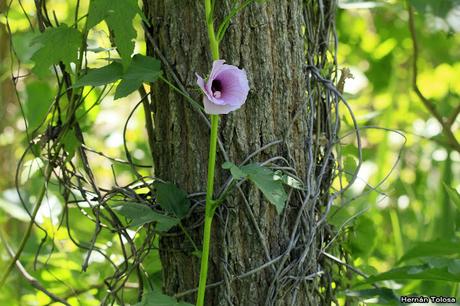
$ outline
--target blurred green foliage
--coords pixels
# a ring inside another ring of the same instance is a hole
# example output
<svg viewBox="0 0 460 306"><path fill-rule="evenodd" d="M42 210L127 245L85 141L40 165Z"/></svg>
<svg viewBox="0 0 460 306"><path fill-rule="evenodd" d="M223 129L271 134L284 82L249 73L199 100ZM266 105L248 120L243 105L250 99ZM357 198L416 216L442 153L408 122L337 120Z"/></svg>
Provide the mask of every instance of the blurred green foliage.
<svg viewBox="0 0 460 306"><path fill-rule="evenodd" d="M349 272L336 281L342 289L338 303L395 304L399 295L413 294L459 296L458 283L460 279L460 195L460 154L450 148L439 124L414 93L412 87L412 65L413 55L406 2L396 1L342 1L336 18L339 43L339 67L349 67L354 78L346 80L344 92L361 127L363 158L357 181L348 192L333 205L329 220L338 230L336 240L342 244L344 255L341 259L354 267L359 273ZM8 12L15 58L1 57L1 82L8 82L11 68L18 72L18 97L23 103L22 111L17 105L14 92L1 91L0 104L14 114L8 121L0 123L0 152L5 152L0 163L9 163L20 158L27 144L26 125L22 119L21 110L26 120L28 133L37 129L46 118L53 95L53 80L47 66L60 60L69 65L76 58L81 36L73 26L84 27L81 17L90 9L88 1L80 1L80 16L75 16L75 2L47 0L48 8L54 11L62 26L41 36L31 30L24 12L34 12L34 2L22 1L23 9L15 0ZM26 269L50 291L67 299L71 305L98 305L104 293L102 279L113 272L112 264L98 252L92 252L86 272L80 272L87 254L85 250L94 232L94 224L81 214L90 207L64 209L62 196L56 184L52 182L36 222L50 235L45 239L44 231L36 228L20 260ZM454 0L410 0L416 11L415 17L418 42L420 47L418 85L425 96L435 102L436 108L442 116L449 117L460 104L460 3ZM122 77L118 64L104 65L117 54L110 40L107 25L119 34L123 66L130 64L126 60L133 51L146 53L138 21L142 18L133 1L101 1L91 7L89 26L96 26L88 35L90 72L77 85L104 85ZM87 96L79 117L88 146L115 159L123 159L123 122L139 99L129 94L143 81L155 81L159 74L147 74L128 79L133 85L118 95L123 99L113 102L115 90L99 101L100 88L83 91ZM14 189L15 176L11 172L1 178L0 219L3 235L14 250L22 237L29 216ZM0 305L45 305L51 301L45 294L35 289L16 271L0 293ZM90 155L97 181L106 186L129 184L133 178L130 167L122 163L111 164L97 152ZM34 156L27 156L18 179L26 208L30 210L42 178L43 161ZM148 164L149 151L141 113L137 111L127 128L127 144L133 152L133 163ZM345 176L335 185L346 184L358 166L356 140L350 136L351 117L343 115L341 160ZM113 232L102 229L97 245L114 264L121 264L123 249ZM144 260L149 280L155 287L161 287L161 266L158 253L154 248ZM147 215L148 221L156 220L166 228L178 223L176 219L163 219L155 215ZM6 247L2 244L0 266L1 271L9 259ZM78 141L71 131L64 145L73 147ZM460 122L458 117L451 128L460 140ZM182 215L173 202L165 202L173 213ZM125 299L134 303L136 294L127 290ZM118 214L131 219L133 213L126 208ZM5 17L0 15L1 28L6 32ZM165 296L154 296L170 303L176 302ZM109 15L105 6L117 3ZM55 44L63 40L69 43L56 49ZM1 44L8 44L8 38L3 34ZM35 23L33 14L27 13L31 23ZM139 305L147 304L151 292ZM137 234L138 243L143 240L142 233ZM33 69L41 78L29 74ZM166 184L159 188L175 189ZM66 226L59 223L63 216ZM131 41L137 36L136 45Z"/></svg>

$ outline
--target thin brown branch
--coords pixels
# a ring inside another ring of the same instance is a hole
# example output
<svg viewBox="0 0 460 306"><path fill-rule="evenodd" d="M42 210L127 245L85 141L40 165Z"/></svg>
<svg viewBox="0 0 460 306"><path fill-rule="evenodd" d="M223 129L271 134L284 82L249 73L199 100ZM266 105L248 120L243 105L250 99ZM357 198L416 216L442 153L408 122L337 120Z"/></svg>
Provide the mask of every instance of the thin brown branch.
<svg viewBox="0 0 460 306"><path fill-rule="evenodd" d="M25 268L18 259L15 262L15 264L17 269L20 273L23 278L33 287L38 290L42 292L55 302L59 302L65 305L70 305L66 300L57 296L51 292L46 289L38 280L28 273ZM7 242L2 232L0 230L0 237L10 257L14 258L15 254L11 247Z"/></svg>
<svg viewBox="0 0 460 306"><path fill-rule="evenodd" d="M408 8L409 20L409 29L412 41L413 49L413 63L412 68L413 72L412 79L412 86L414 91L430 114L437 119L437 120L441 125L443 129L443 132L446 137L450 147L460 153L460 144L453 133L451 129L452 124L455 119L456 115L453 119L444 120L443 116L438 112L434 103L423 95L417 84L418 68L418 63L419 49L416 32L414 17L414 13L413 8L409 2L407 4ZM452 123L449 122L452 120Z"/></svg>

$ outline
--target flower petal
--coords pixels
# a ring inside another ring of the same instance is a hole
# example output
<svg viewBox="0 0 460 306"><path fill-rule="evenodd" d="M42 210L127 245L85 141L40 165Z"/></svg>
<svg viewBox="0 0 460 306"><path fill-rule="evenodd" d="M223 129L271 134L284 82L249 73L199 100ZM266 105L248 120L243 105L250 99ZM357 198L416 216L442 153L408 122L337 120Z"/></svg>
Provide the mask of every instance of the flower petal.
<svg viewBox="0 0 460 306"><path fill-rule="evenodd" d="M245 101L249 92L249 88L247 76L245 71L234 67L231 69L227 69L223 71L216 76L216 79L220 80L222 84L222 92L221 99L225 101L225 104L234 105L242 105Z"/></svg>
<svg viewBox="0 0 460 306"><path fill-rule="evenodd" d="M207 97L208 96L203 96L203 101L205 112L208 114L216 114L214 115L221 114L227 114L241 107L241 105L218 105L211 102Z"/></svg>

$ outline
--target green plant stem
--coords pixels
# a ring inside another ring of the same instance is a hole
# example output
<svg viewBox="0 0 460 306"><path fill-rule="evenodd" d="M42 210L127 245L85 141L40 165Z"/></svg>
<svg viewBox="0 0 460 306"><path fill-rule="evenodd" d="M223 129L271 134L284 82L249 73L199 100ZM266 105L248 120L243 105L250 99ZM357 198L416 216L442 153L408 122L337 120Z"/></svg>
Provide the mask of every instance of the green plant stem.
<svg viewBox="0 0 460 306"><path fill-rule="evenodd" d="M217 136L219 117L218 115L211 115L211 126L210 147L208 163L208 175L206 199L203 241L203 247L201 259L200 277L197 301L196 306L204 306L204 301L208 269L208 264L210 245L211 231L212 221L215 210L215 203L213 199L214 180L215 168L216 154Z"/></svg>
<svg viewBox="0 0 460 306"><path fill-rule="evenodd" d="M208 174L206 198L204 227L203 238L203 247L201 261L199 286L196 305L200 306L204 305L205 294L207 278L210 245L212 222L216 206L213 199L214 181L216 154L217 138L219 119L219 115L211 115L211 127L210 144L208 164ZM214 60L219 60L219 43L216 39L213 21L212 5L211 0L204 0L205 4L205 14L209 38L210 47L213 59Z"/></svg>
<svg viewBox="0 0 460 306"><path fill-rule="evenodd" d="M6 268L4 273L0 281L0 289L2 288L6 281L9 275L15 266L16 262L20 257L26 245L26 244L30 237L35 220L42 202L47 190L47 183L52 173L52 166L48 165L45 171L45 182L42 187L38 196L34 209L31 214L31 220L29 223L24 236L18 249Z"/></svg>

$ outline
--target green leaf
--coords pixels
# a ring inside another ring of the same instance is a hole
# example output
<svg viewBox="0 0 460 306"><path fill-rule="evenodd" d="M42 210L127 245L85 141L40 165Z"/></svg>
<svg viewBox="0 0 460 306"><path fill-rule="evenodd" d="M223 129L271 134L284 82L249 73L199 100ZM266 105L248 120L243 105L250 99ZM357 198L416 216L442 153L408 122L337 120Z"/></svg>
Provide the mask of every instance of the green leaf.
<svg viewBox="0 0 460 306"><path fill-rule="evenodd" d="M41 158L37 157L35 158L24 163L20 178L21 178L19 183L24 184L28 181L45 166Z"/></svg>
<svg viewBox="0 0 460 306"><path fill-rule="evenodd" d="M411 248L400 258L399 263L412 259L424 257L443 256L448 256L457 254L460 255L460 241L456 241L440 240L439 239L432 241L418 242Z"/></svg>
<svg viewBox="0 0 460 306"><path fill-rule="evenodd" d="M229 169L234 180L236 180L241 179L246 177L246 173L243 172L239 167L232 163L227 161L222 166L223 169Z"/></svg>
<svg viewBox="0 0 460 306"><path fill-rule="evenodd" d="M302 182L288 175L282 173L282 171L276 171L274 177L275 180L281 180L283 184L284 184L291 187L292 188L300 190L305 190L305 188Z"/></svg>
<svg viewBox="0 0 460 306"><path fill-rule="evenodd" d="M350 240L350 245L355 256L361 256L365 257L373 250L377 243L377 231L375 226L375 222L365 215L364 215L357 219L354 226L353 230L350 234L354 238Z"/></svg>
<svg viewBox="0 0 460 306"><path fill-rule="evenodd" d="M28 129L32 131L39 127L43 123L51 105L53 101L53 95L52 91L50 87L46 82L36 81L26 85L26 89L27 99L24 105L24 114L28 124Z"/></svg>
<svg viewBox="0 0 460 306"><path fill-rule="evenodd" d="M88 15L88 27L91 28L104 20L107 24L109 28L113 33L116 46L126 67L129 63L134 49L134 42L137 33L133 26L133 20L136 15L141 13L136 0L91 0Z"/></svg>
<svg viewBox="0 0 460 306"><path fill-rule="evenodd" d="M117 87L115 94L115 100L126 96L138 89L144 82L155 82L162 73L161 70L161 64L157 59L147 56L136 54L132 59L132 61L127 70L124 74L121 82Z"/></svg>
<svg viewBox="0 0 460 306"><path fill-rule="evenodd" d="M64 148L68 154L67 159L68 160L72 158L75 154L76 149L80 146L80 142L77 137L73 128L69 130L68 130L62 139L62 143L64 146Z"/></svg>
<svg viewBox="0 0 460 306"><path fill-rule="evenodd" d="M442 18L445 18L450 11L457 5L460 3L460 1L456 0L435 0L437 1L429 0L410 0L410 2L420 13L425 14L429 13Z"/></svg>
<svg viewBox="0 0 460 306"><path fill-rule="evenodd" d="M460 195L458 191L452 187L451 187L444 183L444 187L450 200L456 205L459 210L460 210Z"/></svg>
<svg viewBox="0 0 460 306"><path fill-rule="evenodd" d="M95 69L91 69L82 77L76 82L75 81L74 87L91 86L101 86L109 84L114 82L122 78L123 72L123 67L120 63L112 62L112 63L103 67Z"/></svg>
<svg viewBox="0 0 460 306"><path fill-rule="evenodd" d="M357 297L363 299L369 299L374 298L378 299L374 302L381 304L399 305L399 298L395 294L393 290L386 288L371 288L373 289L353 290L346 290L344 295L351 297Z"/></svg>
<svg viewBox="0 0 460 306"><path fill-rule="evenodd" d="M241 167L242 172L246 173L248 179L254 183L256 187L260 189L269 202L274 205L276 209L278 214L280 214L284 208L287 199L287 195L283 187L282 181L275 179L275 175L273 171L265 167L255 164L249 164Z"/></svg>
<svg viewBox="0 0 460 306"><path fill-rule="evenodd" d="M119 214L131 220L129 226L133 227L137 227L145 224L153 222L157 222L156 229L161 232L165 232L167 231L179 223L179 219L160 214L154 211L146 205L134 202L126 202L122 204L118 204L113 207Z"/></svg>
<svg viewBox="0 0 460 306"><path fill-rule="evenodd" d="M144 295L141 302L134 305L135 306L191 306L193 305L185 302L180 302L175 299L172 297L165 295L158 291L152 291L145 294Z"/></svg>
<svg viewBox="0 0 460 306"><path fill-rule="evenodd" d="M270 203L274 205L279 215L284 208L287 199L287 195L283 187L283 180L279 173L275 173L271 170L265 167L255 164L251 164L243 166L241 168L230 162L226 162L221 166L225 169L229 169L232 175L235 180L243 178L246 178L253 182L261 191Z"/></svg>
<svg viewBox="0 0 460 306"><path fill-rule="evenodd" d="M160 206L165 210L175 215L179 219L184 217L188 212L190 208L190 202L187 197L187 193L182 190L178 188L172 183L164 183L157 181L153 184L156 190L157 200Z"/></svg>
<svg viewBox="0 0 460 306"><path fill-rule="evenodd" d="M75 28L69 28L66 24L62 24L58 27L45 29L47 30L32 40L31 45L40 45L40 48L33 54L32 59L34 61L35 65L32 70L37 76L42 77L46 76L49 67L54 64L64 63L70 72L69 66L71 62L78 62L78 50L82 42L82 34Z"/></svg>
<svg viewBox="0 0 460 306"><path fill-rule="evenodd" d="M30 216L24 208L19 197L16 189L8 189L0 194L0 208L4 210L7 214L14 218L24 222L30 222ZM26 204L30 204L28 201L28 197L24 197Z"/></svg>
<svg viewBox="0 0 460 306"><path fill-rule="evenodd" d="M422 280L440 280L445 281L460 282L460 272L458 260L446 260L447 263L435 265L433 264L428 264L413 266L407 266L393 269L383 273L369 277L364 281L367 283L373 283L378 281L391 280L413 280L417 279Z"/></svg>

